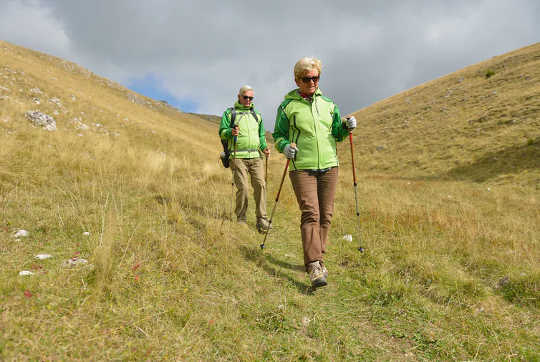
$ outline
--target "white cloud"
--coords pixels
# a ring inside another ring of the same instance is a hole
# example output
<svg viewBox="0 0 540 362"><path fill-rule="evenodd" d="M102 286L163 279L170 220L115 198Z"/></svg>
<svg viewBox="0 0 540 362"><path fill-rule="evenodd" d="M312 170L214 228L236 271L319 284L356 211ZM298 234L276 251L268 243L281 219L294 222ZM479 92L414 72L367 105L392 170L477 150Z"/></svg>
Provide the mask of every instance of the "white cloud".
<svg viewBox="0 0 540 362"><path fill-rule="evenodd" d="M61 24L51 15L51 11L41 6L38 1L18 1L2 0L0 3L0 38L22 46L41 51L60 57L68 57L72 55L69 51L70 40L64 31Z"/></svg>
<svg viewBox="0 0 540 362"><path fill-rule="evenodd" d="M324 62L320 88L337 102L343 113L348 113L405 89L501 53L536 42L540 33L539 4L536 0L446 1L342 1L312 0L309 4L279 0L268 2L240 1L165 1L97 0L86 2L67 0L25 2L4 1L0 17L0 36L8 41L61 56L78 63L94 72L125 84L131 78L141 78L151 73L163 80L163 85L178 98L192 98L200 105L199 112L219 114L234 102L238 88L244 84L253 85L256 95L256 106L262 111L267 127L272 129L276 109L286 92L295 86L292 75L293 64L302 56L317 56ZM25 27L31 18L32 25Z"/></svg>

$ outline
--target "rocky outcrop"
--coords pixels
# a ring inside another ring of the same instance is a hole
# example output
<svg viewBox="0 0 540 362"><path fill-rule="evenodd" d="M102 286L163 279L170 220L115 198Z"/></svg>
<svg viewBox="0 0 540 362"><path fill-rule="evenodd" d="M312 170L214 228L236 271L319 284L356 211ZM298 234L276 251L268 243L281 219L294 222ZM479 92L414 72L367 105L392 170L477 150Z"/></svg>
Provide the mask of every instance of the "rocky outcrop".
<svg viewBox="0 0 540 362"><path fill-rule="evenodd" d="M33 111L28 111L25 113L25 117L32 122L34 126L42 127L44 129L48 131L57 131L56 122L53 117L41 112L35 110Z"/></svg>

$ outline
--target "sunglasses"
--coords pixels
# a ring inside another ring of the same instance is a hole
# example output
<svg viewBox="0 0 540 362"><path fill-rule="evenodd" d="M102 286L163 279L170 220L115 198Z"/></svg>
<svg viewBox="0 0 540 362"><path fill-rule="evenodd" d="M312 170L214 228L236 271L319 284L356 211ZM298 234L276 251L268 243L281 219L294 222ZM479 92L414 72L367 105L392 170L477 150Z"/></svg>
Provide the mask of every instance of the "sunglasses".
<svg viewBox="0 0 540 362"><path fill-rule="evenodd" d="M244 96L246 95L242 96L244 100L248 100L252 101L254 98L255 97Z"/></svg>
<svg viewBox="0 0 540 362"><path fill-rule="evenodd" d="M311 83L309 82L313 81L313 83L317 83L319 80L319 76L315 76L317 77L302 77L301 80L305 83Z"/></svg>

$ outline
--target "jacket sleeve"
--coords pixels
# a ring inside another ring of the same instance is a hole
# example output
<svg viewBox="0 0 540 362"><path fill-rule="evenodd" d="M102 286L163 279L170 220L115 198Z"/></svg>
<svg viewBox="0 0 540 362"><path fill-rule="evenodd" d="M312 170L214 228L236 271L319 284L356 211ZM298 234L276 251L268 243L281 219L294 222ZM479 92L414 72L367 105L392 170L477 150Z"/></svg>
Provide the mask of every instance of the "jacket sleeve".
<svg viewBox="0 0 540 362"><path fill-rule="evenodd" d="M276 149L280 152L283 152L284 147L289 143L289 120L284 110L282 105L280 105L277 111L276 122L275 121L274 131L272 135L274 140Z"/></svg>
<svg viewBox="0 0 540 362"><path fill-rule="evenodd" d="M219 134L221 139L227 140L232 138L232 135L230 125L230 120L231 122L230 115L230 110L228 109L224 111L221 121L219 129Z"/></svg>
<svg viewBox="0 0 540 362"><path fill-rule="evenodd" d="M259 113L258 115L260 119L259 126L259 132L260 146L260 150L263 151L267 148L266 136L266 132L264 126L261 113L260 115Z"/></svg>
<svg viewBox="0 0 540 362"><path fill-rule="evenodd" d="M344 122L342 122L341 118L340 111L337 105L334 104L333 120L332 125L332 134L334 138L338 141L342 141L345 137L346 138L349 132Z"/></svg>

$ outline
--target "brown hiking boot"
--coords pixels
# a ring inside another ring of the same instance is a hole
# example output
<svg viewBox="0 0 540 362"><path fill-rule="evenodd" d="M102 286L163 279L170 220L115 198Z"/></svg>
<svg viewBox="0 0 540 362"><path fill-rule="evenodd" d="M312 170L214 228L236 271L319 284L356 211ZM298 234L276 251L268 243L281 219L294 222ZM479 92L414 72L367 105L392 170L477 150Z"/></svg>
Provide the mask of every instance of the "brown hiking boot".
<svg viewBox="0 0 540 362"><path fill-rule="evenodd" d="M325 268L325 264L321 261L319 262L323 272L323 274L326 280L328 277L328 271L326 267Z"/></svg>
<svg viewBox="0 0 540 362"><path fill-rule="evenodd" d="M258 232L262 234L263 233L267 232L270 228L271 230L271 226L266 218L259 218L256 225Z"/></svg>
<svg viewBox="0 0 540 362"><path fill-rule="evenodd" d="M319 261L314 261L316 262L309 263L307 267L307 269L311 283L312 287L315 288L321 287L327 285L326 278L324 274L323 269L320 264Z"/></svg>

